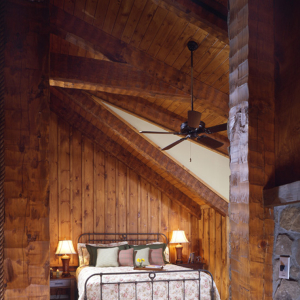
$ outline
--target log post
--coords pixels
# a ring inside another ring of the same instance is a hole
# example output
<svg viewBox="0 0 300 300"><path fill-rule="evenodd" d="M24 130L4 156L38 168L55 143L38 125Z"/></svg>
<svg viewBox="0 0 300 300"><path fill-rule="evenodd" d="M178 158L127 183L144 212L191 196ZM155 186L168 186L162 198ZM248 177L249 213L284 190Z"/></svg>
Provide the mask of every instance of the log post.
<svg viewBox="0 0 300 300"><path fill-rule="evenodd" d="M274 187L274 101L274 53L273 0L229 0L230 79L229 122L230 156L231 179L230 204L230 259L231 295L232 299L272 299L272 254L274 229L273 214L272 209L265 209L263 203L263 187Z"/></svg>
<svg viewBox="0 0 300 300"><path fill-rule="evenodd" d="M5 120L4 140L5 144L5 179L4 183L5 203L5 224L4 267L6 286L5 299L49 299L49 167L48 148L49 140L49 119L50 115L49 102L49 5L48 1L43 2L19 1L11 0L6 3L5 21L6 25L5 65L5 93L4 98Z"/></svg>
<svg viewBox="0 0 300 300"><path fill-rule="evenodd" d="M5 171L4 158L5 154L4 149L4 128L5 124L4 109L4 51L5 45L4 34L5 6L6 2L1 0L0 5L0 299L4 299L4 264L3 266L4 258L4 223L5 211L4 188L4 181Z"/></svg>

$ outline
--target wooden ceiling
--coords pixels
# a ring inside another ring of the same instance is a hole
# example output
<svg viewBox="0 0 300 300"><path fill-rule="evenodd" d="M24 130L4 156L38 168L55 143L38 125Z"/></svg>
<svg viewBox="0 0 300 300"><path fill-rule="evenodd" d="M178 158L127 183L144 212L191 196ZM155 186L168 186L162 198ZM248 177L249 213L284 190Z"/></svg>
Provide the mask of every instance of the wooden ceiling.
<svg viewBox="0 0 300 300"><path fill-rule="evenodd" d="M202 113L202 119L208 127L227 122L228 114L229 72L229 49L227 31L227 0L67 0L52 0L50 12L51 26L50 63L51 109L64 118L72 125L85 132L90 137L138 172L142 176L146 177L155 174L165 182L165 186L159 186L163 191L172 185L172 197L181 197L183 205L190 210L199 211L192 207L207 204L213 207L223 214L227 214L227 202L191 174L188 170L176 163L156 146L150 143L140 134L102 105L102 101L109 103L149 121L167 130L178 131L181 123L185 121L190 107L190 91L191 85L190 52L187 47L187 42L194 39L200 46L194 53L194 109ZM222 154L228 156L227 148L229 145L226 132L212 134L215 139L223 142L224 146L217 150ZM127 156L133 156L130 161ZM144 166L138 170L137 166Z"/></svg>

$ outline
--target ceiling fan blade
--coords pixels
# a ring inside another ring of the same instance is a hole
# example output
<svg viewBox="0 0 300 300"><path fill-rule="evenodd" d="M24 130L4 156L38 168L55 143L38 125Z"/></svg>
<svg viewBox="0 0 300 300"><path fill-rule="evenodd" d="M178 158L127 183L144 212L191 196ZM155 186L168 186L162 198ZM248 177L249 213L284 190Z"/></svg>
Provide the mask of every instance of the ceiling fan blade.
<svg viewBox="0 0 300 300"><path fill-rule="evenodd" d="M227 130L227 123L223 123L225 124L222 124L214 126L213 126L205 129L209 132L207 133L214 133Z"/></svg>
<svg viewBox="0 0 300 300"><path fill-rule="evenodd" d="M174 142L167 146L162 149L163 150L168 150L180 143L187 139L188 139L188 135L187 137L183 138L180 139L175 142Z"/></svg>
<svg viewBox="0 0 300 300"><path fill-rule="evenodd" d="M193 110L189 110L188 113L188 126L194 128L198 128L198 127L200 123L201 117L201 113Z"/></svg>
<svg viewBox="0 0 300 300"><path fill-rule="evenodd" d="M139 131L140 133L153 134L172 134L179 135L182 133L178 132L164 132L150 131Z"/></svg>
<svg viewBox="0 0 300 300"><path fill-rule="evenodd" d="M204 135L202 135L197 138L197 139L199 142L201 144L210 148L215 149L220 147L224 144L223 143L209 137Z"/></svg>

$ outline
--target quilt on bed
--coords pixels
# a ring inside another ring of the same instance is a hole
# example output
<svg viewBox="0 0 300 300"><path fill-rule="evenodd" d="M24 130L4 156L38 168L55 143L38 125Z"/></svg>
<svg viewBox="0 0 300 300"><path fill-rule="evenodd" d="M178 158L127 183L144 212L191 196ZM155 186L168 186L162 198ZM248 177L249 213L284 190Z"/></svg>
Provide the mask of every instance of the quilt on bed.
<svg viewBox="0 0 300 300"><path fill-rule="evenodd" d="M93 274L98 273L129 273L125 275L115 275L103 276L102 283L111 282L144 281L150 281L148 273L132 274L130 273L137 272L131 267L109 267L105 268L89 267L82 267L78 269L76 274L78 285L79 300L84 300L84 287L86 279ZM186 279L193 278L198 279L198 272L167 273L163 272L161 273L157 273L154 282L154 299L167 299L168 291L167 282L159 282L155 283L155 280L166 279ZM89 300L100 300L100 291L99 284L100 280L99 276L95 276L88 280L87 296ZM201 300L211 300L211 296L210 292L211 288L211 280L210 276L203 272L201 272ZM198 299L199 292L198 281L185 281L185 300L191 300ZM169 289L169 299L178 300L183 299L183 281L176 281L174 282L170 282ZM102 300L111 300L118 299L118 284L103 285L102 292ZM137 300L143 300L152 299L151 294L152 288L149 282L137 284ZM134 283L120 285L120 299L128 300L135 299L135 286ZM179 270L186 270L186 268L170 264L164 266L164 270L168 271ZM215 298L216 300L220 300L220 297L214 282Z"/></svg>

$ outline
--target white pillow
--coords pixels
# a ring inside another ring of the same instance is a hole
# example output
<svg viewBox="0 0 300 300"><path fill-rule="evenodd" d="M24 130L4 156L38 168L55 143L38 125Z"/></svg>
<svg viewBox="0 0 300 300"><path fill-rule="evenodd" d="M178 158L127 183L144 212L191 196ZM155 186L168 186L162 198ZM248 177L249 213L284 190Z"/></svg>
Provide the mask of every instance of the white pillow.
<svg viewBox="0 0 300 300"><path fill-rule="evenodd" d="M142 261L142 266L146 266L150 264L149 261L149 252L150 248L143 248L145 249L136 250L135 253L136 251L135 258L135 266L140 266L140 262L137 261L137 259L144 259L143 263Z"/></svg>
<svg viewBox="0 0 300 300"><path fill-rule="evenodd" d="M89 266L90 257L89 253L86 248L86 243L78 243L77 246L77 250L79 263L79 267L82 266ZM113 247L117 246L124 245L128 244L128 241L123 241L119 242L104 244L94 244L88 243L88 245L100 247Z"/></svg>
<svg viewBox="0 0 300 300"><path fill-rule="evenodd" d="M118 259L119 248L117 247L113 248L103 249L104 248L97 249L97 256L96 267L117 267L119 266Z"/></svg>

